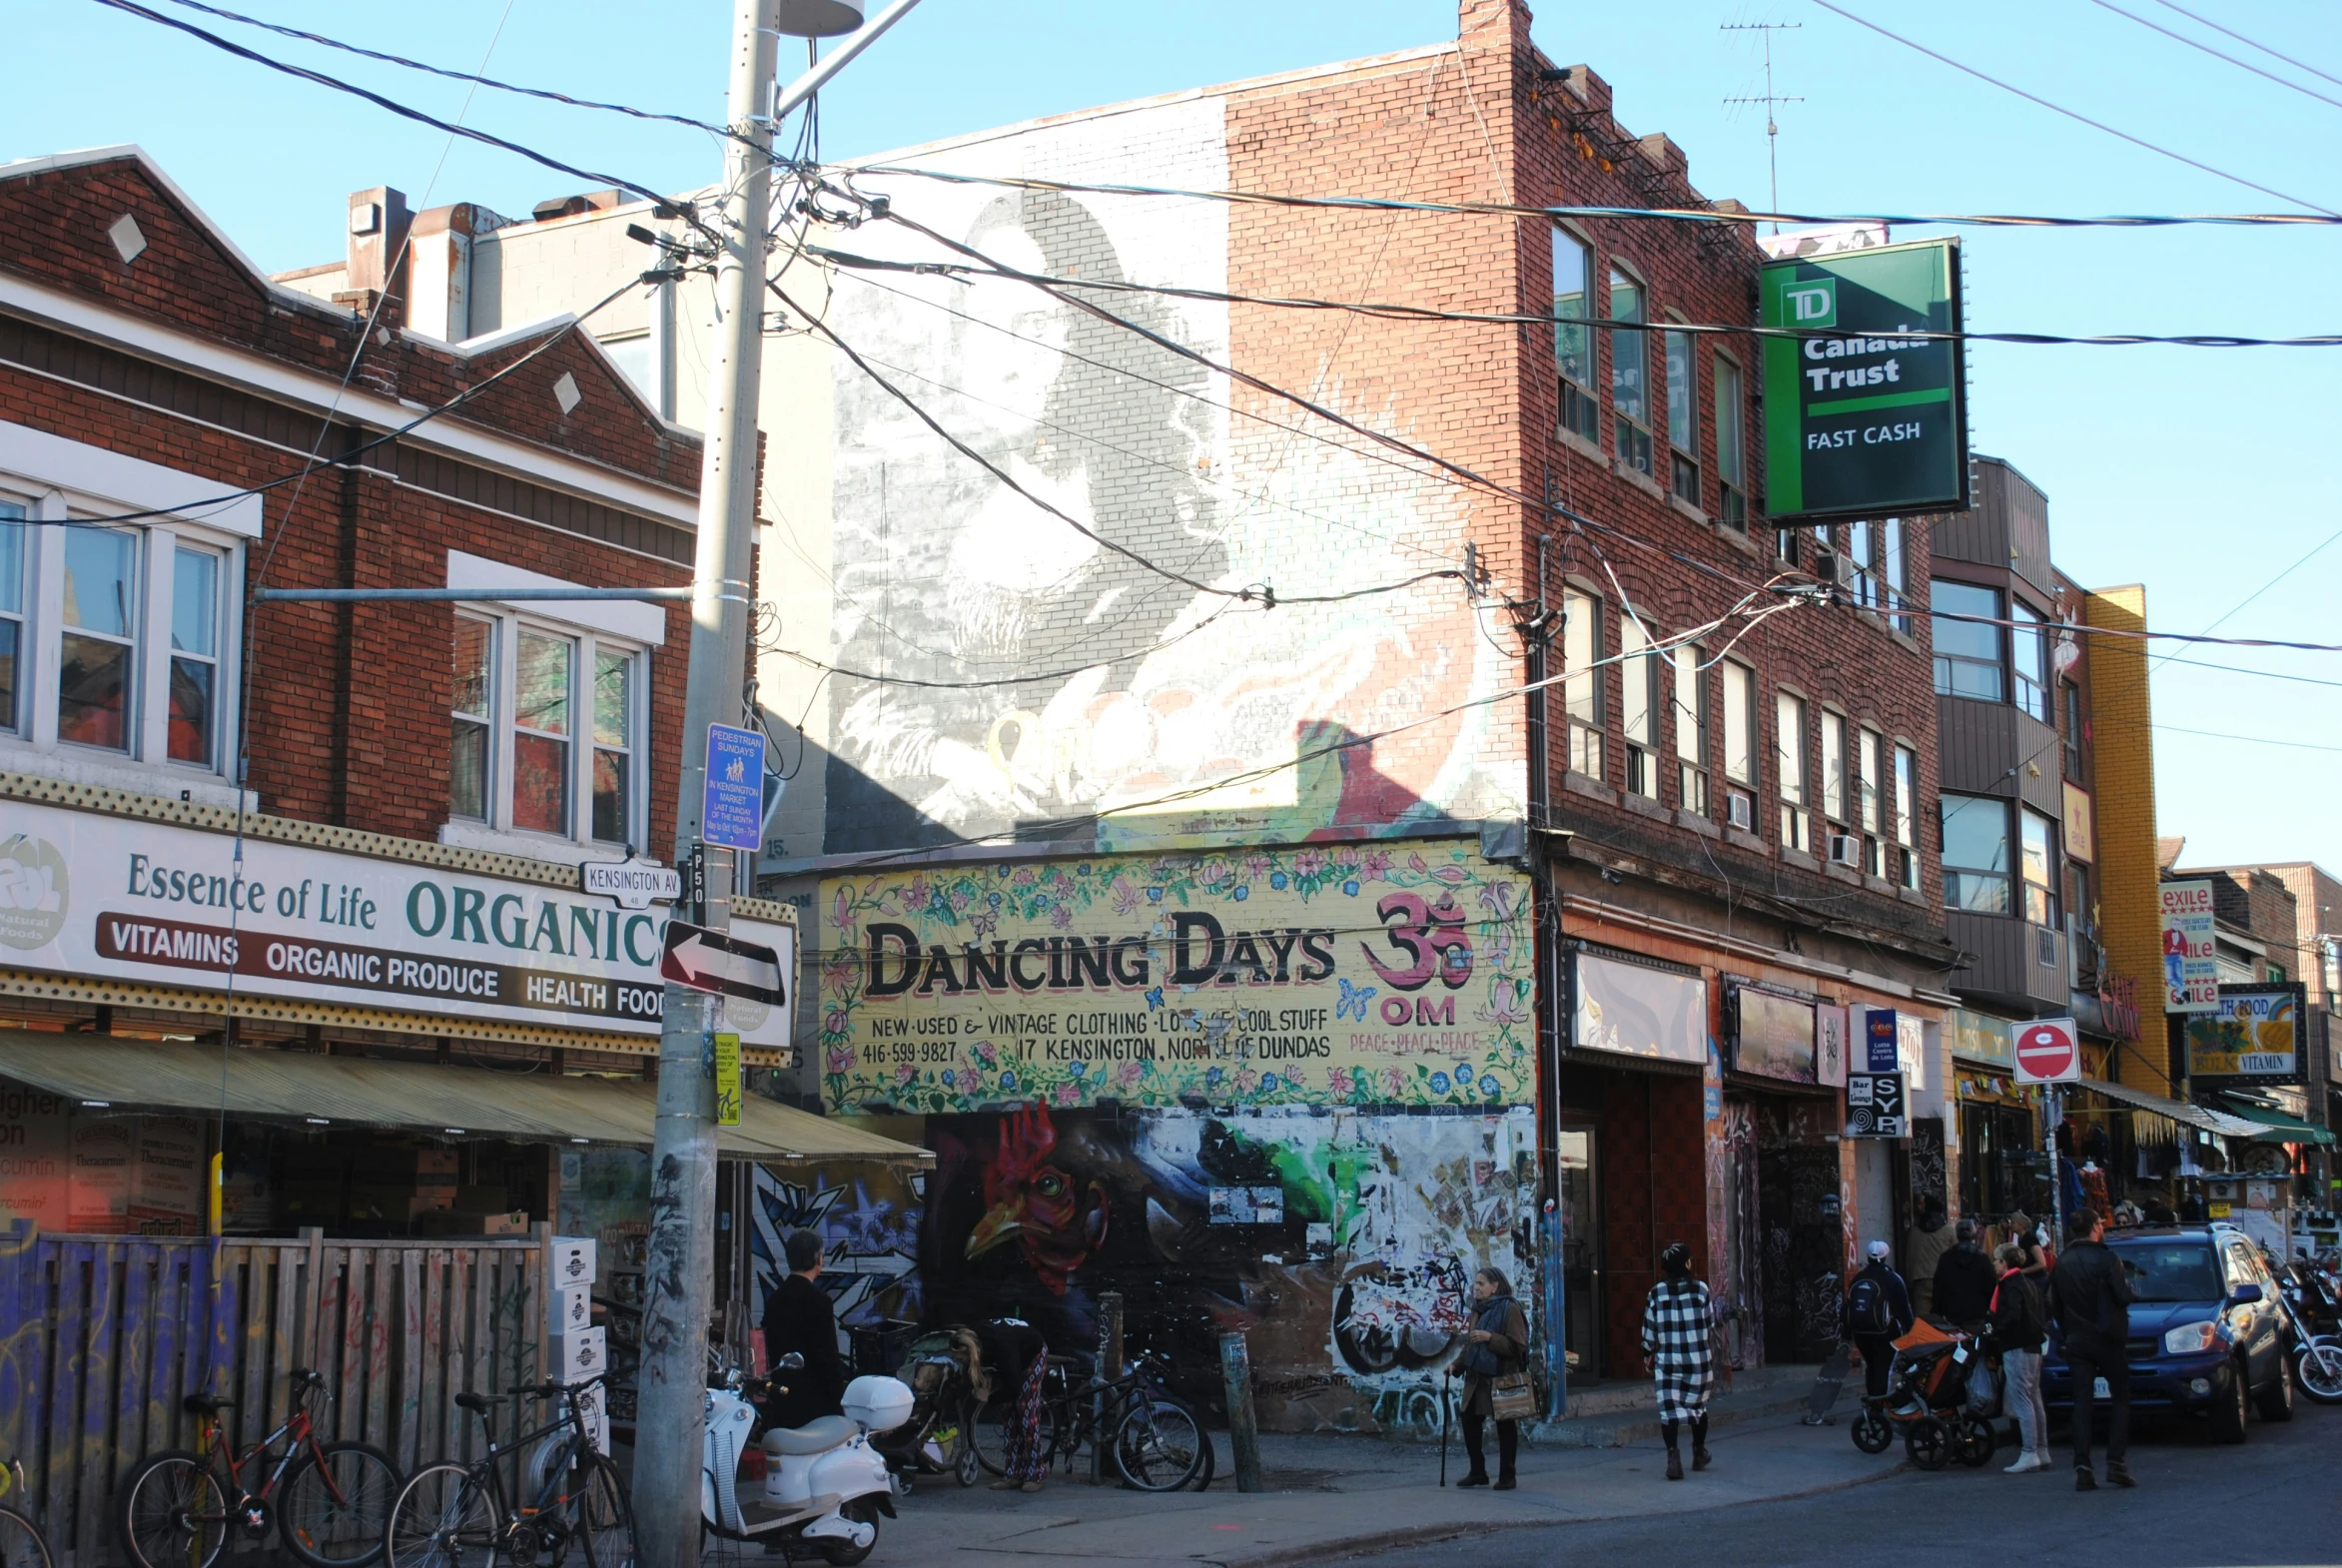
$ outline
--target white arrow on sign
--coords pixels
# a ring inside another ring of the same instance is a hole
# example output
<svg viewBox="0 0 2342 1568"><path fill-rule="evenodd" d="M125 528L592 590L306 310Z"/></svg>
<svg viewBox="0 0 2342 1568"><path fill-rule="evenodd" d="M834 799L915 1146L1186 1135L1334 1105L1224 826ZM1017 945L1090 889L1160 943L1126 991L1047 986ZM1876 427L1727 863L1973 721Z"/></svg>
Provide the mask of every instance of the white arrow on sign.
<svg viewBox="0 0 2342 1568"><path fill-rule="evenodd" d="M722 951L707 944L695 934L674 949L679 966L701 980L727 981L764 990L778 990L780 982L780 970L776 955L760 959L745 954Z"/></svg>
<svg viewBox="0 0 2342 1568"><path fill-rule="evenodd" d="M778 955L773 949L699 927L670 921L660 970L664 978L697 990L759 1002L776 1007L785 1006L784 976Z"/></svg>

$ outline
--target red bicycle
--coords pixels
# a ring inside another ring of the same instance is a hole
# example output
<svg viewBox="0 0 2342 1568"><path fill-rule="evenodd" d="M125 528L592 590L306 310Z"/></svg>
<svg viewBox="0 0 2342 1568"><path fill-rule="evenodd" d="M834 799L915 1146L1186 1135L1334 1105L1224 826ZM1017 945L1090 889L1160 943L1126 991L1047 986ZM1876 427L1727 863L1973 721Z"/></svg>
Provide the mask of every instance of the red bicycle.
<svg viewBox="0 0 2342 1568"><path fill-rule="evenodd" d="M382 1557L390 1507L401 1485L397 1469L383 1451L360 1442L321 1443L316 1434L309 1406L324 1395L325 1377L299 1367L291 1373L295 1405L286 1422L238 1455L226 1439L220 1416L232 1403L203 1394L188 1394L182 1406L201 1421L198 1449L160 1452L144 1460L123 1485L121 1524L125 1548L138 1568L212 1568L233 1528L256 1542L275 1529L286 1549L310 1568L362 1568Z"/></svg>

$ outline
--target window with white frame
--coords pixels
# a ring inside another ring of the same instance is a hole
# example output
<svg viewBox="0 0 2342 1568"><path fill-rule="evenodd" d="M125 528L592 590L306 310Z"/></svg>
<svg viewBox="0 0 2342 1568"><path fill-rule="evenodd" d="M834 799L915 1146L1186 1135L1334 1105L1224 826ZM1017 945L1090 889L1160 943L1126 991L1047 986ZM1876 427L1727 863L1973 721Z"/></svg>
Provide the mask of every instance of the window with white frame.
<svg viewBox="0 0 2342 1568"><path fill-rule="evenodd" d="M1708 742L1708 705L1700 648L1686 644L1672 649L1675 741L1679 780L1679 805L1684 810L1705 817L1709 811Z"/></svg>
<svg viewBox="0 0 2342 1568"><path fill-rule="evenodd" d="M1559 385L1559 421L1561 428L1597 445L1600 439L1598 405L1594 392L1595 361L1592 334L1584 324L1592 315L1593 251L1568 231L1556 227L1552 233L1554 342Z"/></svg>
<svg viewBox="0 0 2342 1568"><path fill-rule="evenodd" d="M1901 887L1916 891L1921 886L1919 851L1916 835L1916 825L1919 815L1918 755L1914 748L1898 744L1895 749L1895 836L1898 848L1899 880Z"/></svg>
<svg viewBox="0 0 2342 1568"><path fill-rule="evenodd" d="M1882 738L1878 732L1865 728L1860 731L1857 756L1858 824L1864 838L1864 869L1869 876L1883 877L1885 873L1881 835Z"/></svg>
<svg viewBox="0 0 2342 1568"><path fill-rule="evenodd" d="M1674 495L1697 509L1701 502L1695 362L1692 334L1669 330L1664 336L1668 429L1671 463L1670 480Z"/></svg>
<svg viewBox="0 0 2342 1568"><path fill-rule="evenodd" d="M1717 465L1720 482L1718 520L1727 526L1745 530L1748 521L1745 387L1741 366L1721 353L1715 357L1713 375L1716 409Z"/></svg>
<svg viewBox="0 0 2342 1568"><path fill-rule="evenodd" d="M233 683L236 586L242 572L236 537L176 518L150 526L117 526L74 520L74 509L91 509L92 502L63 502L54 490L46 503L0 495L0 736L37 750L96 753L102 759L225 772Z"/></svg>
<svg viewBox="0 0 2342 1568"><path fill-rule="evenodd" d="M1846 724L1844 716L1825 708L1820 715L1821 773L1821 794L1823 814L1835 824L1843 825L1849 820L1846 759Z"/></svg>
<svg viewBox="0 0 2342 1568"><path fill-rule="evenodd" d="M640 740L645 719L644 651L631 643L506 613L466 610L455 617L452 640L449 817L495 829L620 845L638 845L644 837Z"/></svg>
<svg viewBox="0 0 2342 1568"><path fill-rule="evenodd" d="M1756 755L1758 747L1757 692L1755 672L1750 666L1731 659L1722 664L1723 767L1726 780L1727 821L1745 831L1755 832Z"/></svg>
<svg viewBox="0 0 2342 1568"><path fill-rule="evenodd" d="M20 708L26 644L25 627L26 508L19 503L0 499L0 731L20 732L22 723Z"/></svg>
<svg viewBox="0 0 2342 1568"><path fill-rule="evenodd" d="M1780 808L1781 841L1784 848L1811 852L1811 836L1806 751L1806 705L1802 699L1787 692L1777 693L1777 790Z"/></svg>
<svg viewBox="0 0 2342 1568"><path fill-rule="evenodd" d="M1647 476L1652 473L1653 460L1650 426L1648 362L1650 358L1648 335L1637 326L1631 330L1611 330L1612 390L1618 462ZM1642 283L1614 263L1609 274L1610 320L1639 325L1647 321L1647 303Z"/></svg>
<svg viewBox="0 0 2342 1568"><path fill-rule="evenodd" d="M1622 727L1626 744L1626 788L1632 793L1656 800L1659 796L1659 759L1661 698L1659 694L1660 654L1654 651L1642 621L1629 610L1621 613L1620 630L1622 689Z"/></svg>
<svg viewBox="0 0 2342 1568"><path fill-rule="evenodd" d="M2014 700L2016 705L2033 718L2045 724L2052 721L2049 703L2048 639L2041 616L2019 600L2012 600L2010 607L2013 624L2009 630L2010 660L2014 678Z"/></svg>
<svg viewBox="0 0 2342 1568"><path fill-rule="evenodd" d="M1568 726L1568 770L1599 780L1603 777L1601 637L1600 603L1593 595L1573 588L1564 592L1564 695Z"/></svg>

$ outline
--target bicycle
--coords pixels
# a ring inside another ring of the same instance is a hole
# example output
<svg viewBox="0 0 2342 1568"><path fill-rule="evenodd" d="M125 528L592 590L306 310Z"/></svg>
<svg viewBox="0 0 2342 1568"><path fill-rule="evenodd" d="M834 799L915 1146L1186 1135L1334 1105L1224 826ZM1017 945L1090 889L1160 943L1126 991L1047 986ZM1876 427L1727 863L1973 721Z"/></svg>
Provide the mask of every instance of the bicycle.
<svg viewBox="0 0 2342 1568"><path fill-rule="evenodd" d="M54 1559L44 1534L24 1512L4 1502L0 1502L0 1568L54 1568ZM5 1497L12 1486L18 1498L28 1495L22 1461L10 1460L0 1471L0 1497Z"/></svg>
<svg viewBox="0 0 2342 1568"><path fill-rule="evenodd" d="M147 1457L125 1482L120 1523L125 1548L139 1568L209 1568L224 1548L232 1525L257 1542L274 1527L287 1550L311 1568L363 1568L383 1555L382 1531L398 1484L397 1468L382 1450L356 1441L321 1443L310 1412L311 1397L322 1394L327 1379L304 1367L292 1372L293 1412L273 1431L238 1455L225 1435L221 1416L234 1402L195 1392L184 1397L181 1408L201 1421L196 1451L170 1450Z"/></svg>
<svg viewBox="0 0 2342 1568"><path fill-rule="evenodd" d="M1045 1374L1042 1463L1047 1466L1063 1460L1069 1470L1085 1444L1096 1445L1101 1431L1110 1434L1107 1456L1129 1486L1148 1492L1173 1492L1209 1476L1213 1451L1195 1409L1169 1391L1166 1364L1150 1353L1140 1352L1121 1376L1111 1379L1073 1376L1074 1359L1051 1354ZM992 1475L1005 1475L1008 1437L1016 1417L1017 1389L1004 1383L992 1404L971 1414L979 1463Z"/></svg>
<svg viewBox="0 0 2342 1568"><path fill-rule="evenodd" d="M384 1536L389 1568L487 1568L500 1557L509 1568L559 1568L577 1547L584 1568L634 1568L635 1546L631 1505L615 1466L592 1446L578 1392L607 1380L603 1373L574 1384L545 1381L524 1391L538 1399L559 1399L562 1413L549 1423L516 1436L508 1447L498 1447L492 1413L497 1400L474 1392L456 1395L455 1404L479 1416L487 1442L484 1455L469 1464L444 1459L418 1469L396 1496ZM514 1459L515 1483L508 1495L501 1460ZM522 1474L518 1458L536 1443Z"/></svg>

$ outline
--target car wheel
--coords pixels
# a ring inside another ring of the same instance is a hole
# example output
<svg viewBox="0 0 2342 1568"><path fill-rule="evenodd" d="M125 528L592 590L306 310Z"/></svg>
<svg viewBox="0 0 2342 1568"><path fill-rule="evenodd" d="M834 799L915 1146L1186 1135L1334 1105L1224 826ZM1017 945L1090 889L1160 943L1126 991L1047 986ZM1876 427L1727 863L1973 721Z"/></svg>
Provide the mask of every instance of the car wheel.
<svg viewBox="0 0 2342 1568"><path fill-rule="evenodd" d="M2215 1442L2227 1444L2241 1443L2245 1440L2248 1409L2248 1378L2246 1366L2240 1361L2232 1365L2227 1387L2212 1411L2212 1437Z"/></svg>
<svg viewBox="0 0 2342 1568"><path fill-rule="evenodd" d="M2257 1400L2257 1410L2265 1422L2283 1422L2292 1420L2294 1411L2294 1390L2289 1357L2276 1356L2276 1371L2272 1384L2260 1394Z"/></svg>

